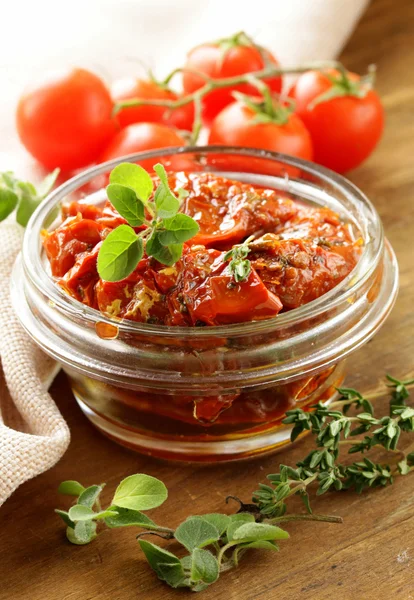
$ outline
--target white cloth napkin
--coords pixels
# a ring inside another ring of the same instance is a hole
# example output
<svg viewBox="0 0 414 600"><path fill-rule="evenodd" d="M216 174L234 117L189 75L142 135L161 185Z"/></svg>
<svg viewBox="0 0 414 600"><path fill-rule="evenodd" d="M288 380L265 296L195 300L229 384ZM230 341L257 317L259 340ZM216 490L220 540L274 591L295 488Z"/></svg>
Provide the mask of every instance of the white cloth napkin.
<svg viewBox="0 0 414 600"><path fill-rule="evenodd" d="M105 65L107 72L113 76L132 72L131 57L141 57L147 62L160 65L165 71L183 63L185 51L201 41L218 38L243 29L273 51L283 64L290 65L312 60L334 58L343 47L369 0L288 0L262 0L258 11L251 13L251 5L234 0L211 0L205 3L196 3L191 0L180 0L166 5L162 0L122 0L118 1L92 0L82 4L83 18L65 27L70 34L62 38L62 30L50 21L56 13L54 9L41 11L45 17L39 23L39 2L33 18L13 19L13 11L19 11L19 2L7 4L8 24L0 39L0 56L8 56L8 65L0 65L0 70L7 70L10 86L1 90L5 107L0 128L3 140L10 139L12 146L16 147L13 130L8 124L12 118L16 91L32 77L34 71L67 63ZM11 306L9 290L11 269L21 246L24 230L10 218L0 226L0 354L5 377L10 394L0 398L0 506L19 485L53 466L65 452L70 438L69 430L56 405L47 390L58 369L57 365L40 351L24 332ZM8 157L3 144L1 151L1 169L13 168L11 156L9 165L4 164ZM19 26L18 39L26 41L16 47L13 43L13 22ZM71 9L68 18L79 13ZM39 0L41 5L47 5L49 1ZM15 48L12 55L8 52L9 47ZM15 74L12 81L9 77L10 71ZM20 31L27 25L27 32ZM108 42L112 50L108 54Z"/></svg>

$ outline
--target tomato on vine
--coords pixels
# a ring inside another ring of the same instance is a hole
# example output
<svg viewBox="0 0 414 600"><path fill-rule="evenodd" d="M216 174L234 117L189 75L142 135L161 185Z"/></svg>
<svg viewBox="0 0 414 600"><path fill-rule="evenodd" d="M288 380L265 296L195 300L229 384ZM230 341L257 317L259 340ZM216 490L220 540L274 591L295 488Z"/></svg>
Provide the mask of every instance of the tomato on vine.
<svg viewBox="0 0 414 600"><path fill-rule="evenodd" d="M234 36L211 43L206 43L193 48L188 54L183 73L183 87L186 94L192 93L205 84L205 79L195 72L203 74L209 78L220 79L237 76L262 70L268 64L275 67L279 64L275 57L268 51L257 46L242 32ZM246 83L235 86L214 90L203 97L203 120L208 125L222 109L233 101L232 92L236 90L248 94L257 94L257 88L253 85ZM280 75L263 80L273 92L280 93L282 82Z"/></svg>
<svg viewBox="0 0 414 600"><path fill-rule="evenodd" d="M247 97L236 92L237 100L225 108L215 119L212 124L208 140L209 144L222 144L263 149L287 154L309 160L313 160L313 153L311 137L300 117L293 113L291 108L282 105L276 102L270 97L266 100L259 98ZM240 157L237 162L250 160Z"/></svg>
<svg viewBox="0 0 414 600"><path fill-rule="evenodd" d="M107 161L119 157L134 153L169 147L184 146L186 142L185 138L175 129L160 123L134 123L120 130L100 157L100 162ZM172 159L176 168L179 164L181 169L189 168L188 161L183 157L177 156ZM144 169L152 171L153 160L144 160L139 163ZM183 164L181 168L181 161Z"/></svg>
<svg viewBox="0 0 414 600"><path fill-rule="evenodd" d="M345 73L331 70L325 72L309 71L300 76L290 93L296 103L296 112L301 117L312 137L315 161L338 172L343 173L360 165L372 152L378 143L382 134L384 123L384 112L380 98L366 79L352 73Z"/></svg>
<svg viewBox="0 0 414 600"><path fill-rule="evenodd" d="M148 104L126 107L118 111L117 115L117 119L121 127L125 127L130 124L144 122L165 123L180 129L191 131L194 117L194 108L192 102L183 106L173 110L167 107ZM146 80L132 77L115 81L111 87L111 92L113 100L115 104L127 101L132 99L153 101L173 101L178 99L178 95L162 83L151 79Z"/></svg>
<svg viewBox="0 0 414 600"><path fill-rule="evenodd" d="M113 104L109 91L102 80L96 75L84 69L76 68L58 72L43 79L26 91L19 101L16 116L18 134L23 144L30 153L48 169L58 167L66 171L83 167L95 161L116 132L117 126L112 116Z"/></svg>

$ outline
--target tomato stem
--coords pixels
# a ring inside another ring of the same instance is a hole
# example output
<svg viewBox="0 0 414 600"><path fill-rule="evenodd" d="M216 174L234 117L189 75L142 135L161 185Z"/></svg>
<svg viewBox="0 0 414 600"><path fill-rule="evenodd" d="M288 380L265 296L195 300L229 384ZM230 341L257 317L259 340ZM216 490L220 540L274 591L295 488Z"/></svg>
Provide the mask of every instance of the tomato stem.
<svg viewBox="0 0 414 600"><path fill-rule="evenodd" d="M156 100L135 98L116 103L113 111L115 116L121 110L131 107L147 105L158 106L169 108L173 110L194 102L202 101L205 95L216 89L221 89L251 82L253 76L255 80L261 80L273 77L281 76L287 74L301 74L311 70L323 71L329 69L337 69L342 72L346 72L344 66L337 61L317 61L305 65L286 68L274 65L268 66L261 70L255 72L237 76L219 79L210 78L204 74L184 68L179 68L170 73L164 81L167 86L173 76L181 72L191 72L203 78L206 82L203 86L193 93L175 100ZM194 142L194 135L192 135L192 142Z"/></svg>

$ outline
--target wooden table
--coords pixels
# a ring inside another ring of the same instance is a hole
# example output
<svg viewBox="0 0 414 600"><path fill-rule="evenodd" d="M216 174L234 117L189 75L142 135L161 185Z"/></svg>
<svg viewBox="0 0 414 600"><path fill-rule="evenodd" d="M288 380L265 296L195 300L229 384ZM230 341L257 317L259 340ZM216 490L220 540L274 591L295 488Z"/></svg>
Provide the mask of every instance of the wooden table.
<svg viewBox="0 0 414 600"><path fill-rule="evenodd" d="M59 374L51 390L71 428L72 438L69 450L56 467L22 486L0 511L0 600L151 600L188 597L188 593L172 590L163 585L148 568L135 540L135 530L108 531L88 547L74 547L65 541L63 528L52 509L68 505L56 492L59 482L65 479L78 478L88 485L105 481L109 484L103 498L108 501L117 482L126 475L136 472L147 472L162 479L170 488L170 500L153 514L157 521L174 525L188 515L225 510L224 498L228 494L238 494L246 500L266 474L276 469L280 461L292 465L309 451L311 440L306 440L280 454L245 463L207 467L166 465L134 454L105 439L88 423L73 400L64 376ZM279 555L257 552L246 565L225 575L201 597L205 600L223 598L242 600L281 598L285 600L307 599L376 600L414 598L414 479L399 480L391 487L360 496L350 493L325 495L315 502L318 512L344 516L344 525L324 524L289 524L291 540L285 542ZM373 200L383 219L386 232L397 253L401 270L401 291L394 311L379 334L349 360L348 384L366 391L377 388L386 370L399 377L412 374L414 346L413 279L414 199L414 88L413 65L414 3L410 0L374 0L341 57L350 70L361 72L372 62L378 65L378 89L383 99L387 114L386 132L380 147L364 166L350 174L350 178ZM0 393L6 393L4 382L0 382Z"/></svg>

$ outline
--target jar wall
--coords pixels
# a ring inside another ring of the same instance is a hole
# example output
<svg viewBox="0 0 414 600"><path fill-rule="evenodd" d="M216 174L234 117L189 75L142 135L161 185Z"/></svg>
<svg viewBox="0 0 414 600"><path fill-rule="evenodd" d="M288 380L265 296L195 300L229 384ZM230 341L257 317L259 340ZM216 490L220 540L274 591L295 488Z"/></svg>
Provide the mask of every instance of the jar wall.
<svg viewBox="0 0 414 600"><path fill-rule="evenodd" d="M288 443L290 438L290 428L281 423L287 410L297 407L305 409L318 402L328 403L336 396L336 388L343 383L345 360L316 374L285 383L273 383L260 390L239 389L239 393L206 396L184 395L178 391L167 394L137 391L107 384L64 367L75 397L84 414L104 433L120 443L140 452L158 458L206 462L233 460L269 452Z"/></svg>

